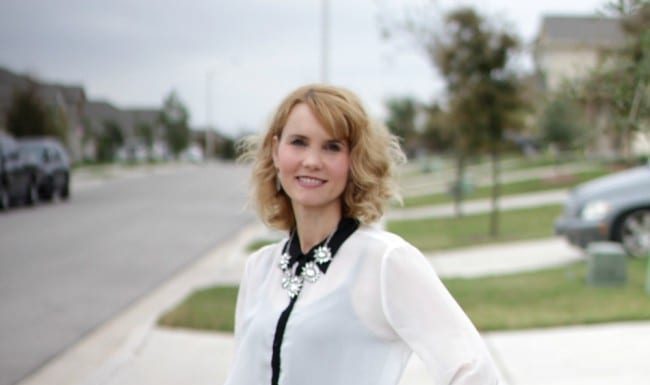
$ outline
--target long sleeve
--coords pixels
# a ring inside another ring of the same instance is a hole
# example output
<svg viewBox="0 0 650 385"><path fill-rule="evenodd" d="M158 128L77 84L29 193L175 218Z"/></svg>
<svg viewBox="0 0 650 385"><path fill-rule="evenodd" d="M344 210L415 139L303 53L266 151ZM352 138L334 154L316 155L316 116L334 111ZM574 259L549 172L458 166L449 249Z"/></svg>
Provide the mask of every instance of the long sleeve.
<svg viewBox="0 0 650 385"><path fill-rule="evenodd" d="M247 290L250 278L249 277L250 266L253 262L253 259L251 255L247 260L245 266L239 286L236 303L235 315L234 330L235 350L235 354L237 353L243 329L244 317L245 309L247 308L248 290Z"/></svg>
<svg viewBox="0 0 650 385"><path fill-rule="evenodd" d="M380 286L383 310L390 325L409 347L420 357L436 380L435 384L475 385L498 384L497 371L481 338L474 326L440 280L424 256L415 248L407 244L387 251L383 258L380 273Z"/></svg>

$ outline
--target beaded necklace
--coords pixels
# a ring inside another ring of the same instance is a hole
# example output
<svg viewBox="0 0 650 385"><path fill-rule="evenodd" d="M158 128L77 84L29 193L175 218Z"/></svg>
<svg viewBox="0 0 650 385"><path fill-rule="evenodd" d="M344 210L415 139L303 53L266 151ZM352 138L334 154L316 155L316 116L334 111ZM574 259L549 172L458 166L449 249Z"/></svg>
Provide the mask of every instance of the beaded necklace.
<svg viewBox="0 0 650 385"><path fill-rule="evenodd" d="M320 266L332 260L332 254L329 243L336 230L335 228L323 244L314 250L313 257L304 264L299 274L296 274L291 267L291 256L289 253L289 249L295 234L295 229L291 234L289 239L285 245L280 259L279 266L282 271L283 275L281 283L283 289L287 290L289 297L293 298L297 296L301 290L305 281L312 283L317 282L323 274Z"/></svg>

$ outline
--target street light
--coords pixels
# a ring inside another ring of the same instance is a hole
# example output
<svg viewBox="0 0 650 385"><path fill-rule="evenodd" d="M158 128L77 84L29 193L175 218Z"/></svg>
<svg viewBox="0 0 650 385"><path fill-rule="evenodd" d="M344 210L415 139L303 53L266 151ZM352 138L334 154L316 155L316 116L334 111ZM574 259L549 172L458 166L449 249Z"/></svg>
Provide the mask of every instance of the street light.
<svg viewBox="0 0 650 385"><path fill-rule="evenodd" d="M211 157L214 152L213 130L212 121L211 111L212 97L211 92L212 78L215 71L215 67L208 69L206 73L206 117L205 142L204 154L206 159Z"/></svg>
<svg viewBox="0 0 650 385"><path fill-rule="evenodd" d="M328 54L329 56L329 0L322 0L321 2L322 10L321 14L322 18L321 23L321 32L322 36L321 47L321 80L324 84L328 82L329 72L328 63L329 59Z"/></svg>

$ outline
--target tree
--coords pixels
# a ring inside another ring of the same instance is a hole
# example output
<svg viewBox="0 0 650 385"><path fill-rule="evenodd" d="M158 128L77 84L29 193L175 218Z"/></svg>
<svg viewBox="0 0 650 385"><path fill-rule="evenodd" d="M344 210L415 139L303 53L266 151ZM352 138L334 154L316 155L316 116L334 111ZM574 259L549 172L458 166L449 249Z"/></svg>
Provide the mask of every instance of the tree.
<svg viewBox="0 0 650 385"><path fill-rule="evenodd" d="M60 111L54 108L48 108L41 100L37 94L36 84L30 83L27 88L20 90L14 90L12 101L7 113L6 121L8 131L17 137L40 136L52 136L60 139L63 143L67 143L67 125L64 114Z"/></svg>
<svg viewBox="0 0 650 385"><path fill-rule="evenodd" d="M188 146L190 137L190 132L188 124L189 116L187 109L173 90L165 99L161 113L160 118L161 123L165 130L165 135L167 143L172 152L176 156Z"/></svg>
<svg viewBox="0 0 650 385"><path fill-rule="evenodd" d="M103 123L103 129L98 137L97 144L97 160L101 162L113 162L117 149L124 144L124 136L120 127L115 121L110 120Z"/></svg>
<svg viewBox="0 0 650 385"><path fill-rule="evenodd" d="M154 138L154 133L153 128L151 124L146 122L139 122L136 126L136 135L142 139L149 152L153 146Z"/></svg>
<svg viewBox="0 0 650 385"><path fill-rule="evenodd" d="M421 135L421 140L425 147L430 150L436 152L445 152L452 148L453 148L453 136L454 132L450 128L449 115L439 104L435 103L424 107L425 119Z"/></svg>
<svg viewBox="0 0 650 385"><path fill-rule="evenodd" d="M564 93L560 93L552 98L546 105L539 120L539 125L541 132L541 137L544 142L554 145L558 150L565 151L572 149L577 144L582 141L585 129L580 116L580 111L574 101Z"/></svg>
<svg viewBox="0 0 650 385"><path fill-rule="evenodd" d="M221 159L228 160L232 160L236 159L237 155L236 146L235 141L231 138L227 136L224 136L221 144L219 147L219 155Z"/></svg>
<svg viewBox="0 0 650 385"><path fill-rule="evenodd" d="M393 134L400 137L407 153L412 153L413 147L416 146L418 141L416 127L417 105L414 99L410 97L401 97L399 98L391 98L386 101L386 106L388 110L388 117L386 121L386 125Z"/></svg>
<svg viewBox="0 0 650 385"><path fill-rule="evenodd" d="M438 4L432 1L422 9L415 12L407 12L406 20L392 27L390 22L381 21L382 36L389 38L393 33L406 31L426 54L431 64L445 78L447 95L447 113L443 115L452 132L449 136L454 148L456 159L456 181L453 187L457 215L461 215L461 203L465 181L465 164L469 156L476 155L483 151L489 151L492 162L492 216L489 233L496 236L498 232L498 200L500 192L499 177L499 160L503 145L505 130L514 131L522 128L524 101L522 83L510 66L510 59L519 47L518 39L504 29L496 28L471 8L459 8L445 15L444 23L435 20Z"/></svg>
<svg viewBox="0 0 650 385"><path fill-rule="evenodd" d="M618 0L609 3L606 7L606 15L618 18L627 41L620 49L616 49L609 53L606 60L575 86L580 100L587 109L596 111L609 117L611 121L615 136L615 146L621 158L630 158L630 143L632 134L641 129L641 122L650 116L649 86L650 74L650 2L646 0Z"/></svg>
<svg viewBox="0 0 650 385"><path fill-rule="evenodd" d="M518 48L518 39L510 33L494 28L471 8L460 8L448 14L445 20L445 34L437 37L433 45L429 44L431 56L445 78L450 101L450 113L455 131L455 146L457 150L457 207L462 196L461 187L463 182L464 164L468 154L474 154L480 151L486 151L490 154L492 165L492 212L490 224L490 234L497 237L499 228L498 213L498 201L500 193L499 175L500 171L499 161L504 141L505 130L515 130L521 127L521 112L524 106L521 81L509 67L509 60Z"/></svg>

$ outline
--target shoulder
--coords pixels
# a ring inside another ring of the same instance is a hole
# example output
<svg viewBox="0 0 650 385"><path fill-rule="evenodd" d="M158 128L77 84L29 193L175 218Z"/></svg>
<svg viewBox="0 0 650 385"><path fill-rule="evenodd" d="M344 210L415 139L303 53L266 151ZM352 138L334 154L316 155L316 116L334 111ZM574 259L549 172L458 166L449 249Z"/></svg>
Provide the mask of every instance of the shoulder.
<svg viewBox="0 0 650 385"><path fill-rule="evenodd" d="M420 251L400 236L385 230L381 229L379 225L374 224L370 225L363 225L354 233L354 241L357 246L366 251L371 255L381 260L385 259L392 255L410 255L418 257L423 257Z"/></svg>
<svg viewBox="0 0 650 385"><path fill-rule="evenodd" d="M280 239L280 241L264 246L250 254L247 258L245 270L245 275L259 275L257 274L268 272L270 268L274 263L276 256L280 255L281 250L287 238Z"/></svg>

